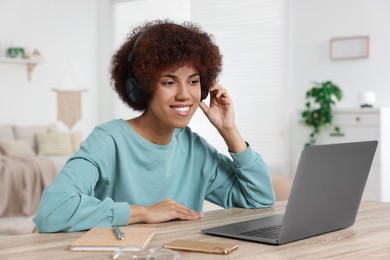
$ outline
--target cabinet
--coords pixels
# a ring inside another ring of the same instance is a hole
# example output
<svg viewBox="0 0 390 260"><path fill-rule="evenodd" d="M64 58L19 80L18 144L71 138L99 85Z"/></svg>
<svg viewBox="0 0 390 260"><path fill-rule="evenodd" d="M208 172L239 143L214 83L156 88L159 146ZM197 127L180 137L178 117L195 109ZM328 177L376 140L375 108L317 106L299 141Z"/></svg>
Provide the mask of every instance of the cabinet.
<svg viewBox="0 0 390 260"><path fill-rule="evenodd" d="M366 109L344 109L334 110L333 124L340 127L340 134L333 134L330 128L322 131L317 141L317 144L337 143L373 140L378 140L378 145L374 159L363 196L363 199L385 201L390 203L390 108L384 108ZM294 165L295 169L304 144L308 139L310 129L300 124L298 131L296 132L297 140L295 144L294 161Z"/></svg>
<svg viewBox="0 0 390 260"><path fill-rule="evenodd" d="M26 59L16 58L1 58L0 56L0 63L6 63L21 64L26 65L27 69L27 76L29 81L31 81L31 76L32 72L38 63L42 62L42 58L30 58Z"/></svg>

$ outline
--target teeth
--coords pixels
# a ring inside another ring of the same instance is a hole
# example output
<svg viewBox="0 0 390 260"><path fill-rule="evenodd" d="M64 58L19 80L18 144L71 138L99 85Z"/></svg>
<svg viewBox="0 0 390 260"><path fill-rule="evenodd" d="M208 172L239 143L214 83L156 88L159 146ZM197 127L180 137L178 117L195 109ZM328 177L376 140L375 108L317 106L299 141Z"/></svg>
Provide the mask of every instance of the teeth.
<svg viewBox="0 0 390 260"><path fill-rule="evenodd" d="M175 107L172 109L178 110L176 111L184 112L189 110L189 107Z"/></svg>

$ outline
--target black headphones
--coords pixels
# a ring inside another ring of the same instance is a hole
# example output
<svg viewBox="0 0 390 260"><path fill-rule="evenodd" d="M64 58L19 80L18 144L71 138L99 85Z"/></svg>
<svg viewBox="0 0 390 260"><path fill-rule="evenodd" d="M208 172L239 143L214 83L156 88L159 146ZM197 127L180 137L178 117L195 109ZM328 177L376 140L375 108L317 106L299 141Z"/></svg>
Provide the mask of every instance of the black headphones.
<svg viewBox="0 0 390 260"><path fill-rule="evenodd" d="M133 64L134 52L136 49L137 45L139 41L148 30L147 30L143 32L136 38L136 39L131 51L129 52L128 57L128 67L129 75L125 85L125 88L126 94L130 100L136 103L140 103L145 101L146 97L145 93L140 89L137 79L134 77L132 69Z"/></svg>

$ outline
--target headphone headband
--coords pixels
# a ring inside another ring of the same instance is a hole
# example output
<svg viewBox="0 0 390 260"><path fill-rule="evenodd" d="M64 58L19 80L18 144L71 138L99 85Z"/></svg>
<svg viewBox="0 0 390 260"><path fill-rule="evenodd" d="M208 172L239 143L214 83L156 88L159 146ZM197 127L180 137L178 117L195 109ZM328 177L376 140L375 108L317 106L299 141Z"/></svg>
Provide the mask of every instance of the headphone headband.
<svg viewBox="0 0 390 260"><path fill-rule="evenodd" d="M133 67L134 53L138 44L140 40L149 29L147 29L139 35L136 39L134 43L131 51L129 52L127 61L128 63L128 78L126 82L125 87L126 94L131 101L138 103L144 102L146 98L146 96L144 92L140 89L139 84L137 80L134 76L132 68Z"/></svg>

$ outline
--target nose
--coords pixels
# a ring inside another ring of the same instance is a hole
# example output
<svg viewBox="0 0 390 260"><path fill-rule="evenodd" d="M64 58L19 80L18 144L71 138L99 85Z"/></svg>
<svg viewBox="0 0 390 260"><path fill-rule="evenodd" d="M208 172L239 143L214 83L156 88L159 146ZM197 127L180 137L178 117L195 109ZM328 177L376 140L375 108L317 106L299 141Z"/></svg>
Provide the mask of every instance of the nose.
<svg viewBox="0 0 390 260"><path fill-rule="evenodd" d="M176 97L178 100L186 100L190 99L190 95L188 87L186 83L179 83L181 84L177 84L177 88L178 88L177 92Z"/></svg>

